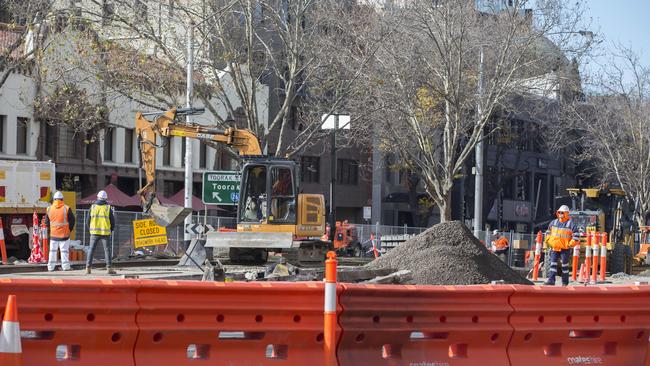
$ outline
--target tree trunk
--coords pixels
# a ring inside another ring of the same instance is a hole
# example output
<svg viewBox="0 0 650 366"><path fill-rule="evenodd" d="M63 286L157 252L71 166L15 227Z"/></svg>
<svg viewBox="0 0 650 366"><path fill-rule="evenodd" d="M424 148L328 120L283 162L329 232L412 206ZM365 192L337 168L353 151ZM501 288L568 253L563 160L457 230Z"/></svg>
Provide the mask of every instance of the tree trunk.
<svg viewBox="0 0 650 366"><path fill-rule="evenodd" d="M440 222L445 222L452 221L452 213L451 208L452 210L451 201L451 191L449 191L446 195L444 200L443 203L439 204L438 203L438 207L440 212Z"/></svg>

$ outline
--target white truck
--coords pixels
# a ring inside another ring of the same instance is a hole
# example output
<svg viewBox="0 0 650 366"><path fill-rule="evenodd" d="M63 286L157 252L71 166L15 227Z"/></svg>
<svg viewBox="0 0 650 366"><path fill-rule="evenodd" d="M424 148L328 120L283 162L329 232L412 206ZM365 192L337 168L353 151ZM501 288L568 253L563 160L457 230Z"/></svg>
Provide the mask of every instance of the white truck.
<svg viewBox="0 0 650 366"><path fill-rule="evenodd" d="M25 260L29 258L32 227L32 218L35 211L41 218L49 204L50 198L55 188L55 164L51 162L33 161L18 161L0 160L0 218L2 222L8 255Z"/></svg>

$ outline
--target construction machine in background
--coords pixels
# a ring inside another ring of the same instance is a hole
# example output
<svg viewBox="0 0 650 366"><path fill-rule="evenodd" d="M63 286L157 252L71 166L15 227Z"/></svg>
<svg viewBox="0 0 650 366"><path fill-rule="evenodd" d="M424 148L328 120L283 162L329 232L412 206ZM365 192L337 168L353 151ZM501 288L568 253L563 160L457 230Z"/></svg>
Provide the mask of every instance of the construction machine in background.
<svg viewBox="0 0 650 366"><path fill-rule="evenodd" d="M572 200L571 218L583 234L594 232L601 233L605 232L609 235L607 245L608 251L607 268L609 272L614 273L623 272L627 274L632 274L633 253L635 226L633 209L630 205L623 190L605 187L599 188L569 188L568 192ZM581 245L583 249L586 244L586 235L581 235Z"/></svg>
<svg viewBox="0 0 650 366"><path fill-rule="evenodd" d="M152 113L137 113L135 122L141 156L141 164L146 174L146 184L139 191L144 212L150 214L160 226L179 225L192 209L164 206L156 197L156 148L162 147L157 138L174 136L193 138L209 145L223 144L237 150L242 159L239 202L237 208L237 232L213 232L207 234L206 247L228 249L230 260L234 262L266 262L269 251L279 252L292 263L322 261L330 243L320 239L325 232L325 214L324 195L299 193L299 165L291 159L263 156L257 137L250 131L233 127L225 129L176 122L177 116L202 114L204 109L188 108Z"/></svg>

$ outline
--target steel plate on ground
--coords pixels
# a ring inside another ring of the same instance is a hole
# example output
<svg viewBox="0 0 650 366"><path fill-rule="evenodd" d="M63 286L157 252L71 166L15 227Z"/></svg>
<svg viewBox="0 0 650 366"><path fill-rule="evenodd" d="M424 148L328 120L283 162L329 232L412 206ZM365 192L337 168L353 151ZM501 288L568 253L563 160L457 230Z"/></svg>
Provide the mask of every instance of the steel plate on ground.
<svg viewBox="0 0 650 366"><path fill-rule="evenodd" d="M207 234L207 239L205 247L220 248L290 248L294 247L292 233L260 233L238 232L212 232Z"/></svg>

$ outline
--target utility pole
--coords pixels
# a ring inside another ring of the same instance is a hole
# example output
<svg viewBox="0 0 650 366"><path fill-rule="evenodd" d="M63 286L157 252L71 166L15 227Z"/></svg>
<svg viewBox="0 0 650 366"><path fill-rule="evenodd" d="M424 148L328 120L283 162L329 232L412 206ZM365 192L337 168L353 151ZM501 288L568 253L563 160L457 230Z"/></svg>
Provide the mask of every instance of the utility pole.
<svg viewBox="0 0 650 366"><path fill-rule="evenodd" d="M335 236L336 228L336 220L335 197L336 173L337 173L336 164L337 164L336 157L336 132L339 127L339 115L335 113L334 118L334 127L331 134L331 165L330 163L331 171L330 194L330 228L329 239L333 244Z"/></svg>
<svg viewBox="0 0 650 366"><path fill-rule="evenodd" d="M185 157L184 162L185 166L184 183L184 207L188 208L192 208L192 187L193 181L192 160L192 140L185 136ZM189 26L187 37L187 63L186 98L186 107L191 109L192 105L193 83L193 62L194 24L192 21ZM191 240L191 235L184 228L192 223L192 213L185 218L183 231L184 235L185 247L188 247ZM191 124L191 116L189 113L186 117L186 123Z"/></svg>
<svg viewBox="0 0 650 366"><path fill-rule="evenodd" d="M484 154L483 129L479 131L478 141L475 148L475 158L476 162L475 173L474 215L474 236L480 239L480 231L483 225L483 219L482 215L483 211L483 160ZM483 117L482 114L483 78L483 67L484 61L483 46L480 46L478 85L477 120L478 124Z"/></svg>

